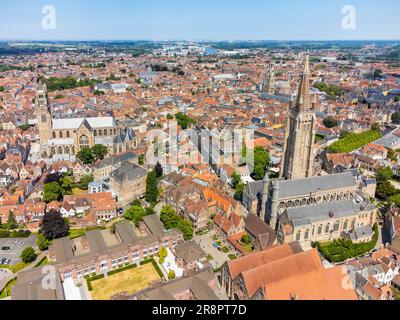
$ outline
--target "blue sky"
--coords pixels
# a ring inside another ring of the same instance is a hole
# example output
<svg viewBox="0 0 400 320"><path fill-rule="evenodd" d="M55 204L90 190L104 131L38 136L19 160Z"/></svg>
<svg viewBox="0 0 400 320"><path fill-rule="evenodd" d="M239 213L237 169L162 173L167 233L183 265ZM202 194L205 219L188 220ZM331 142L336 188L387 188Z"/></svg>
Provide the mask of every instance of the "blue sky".
<svg viewBox="0 0 400 320"><path fill-rule="evenodd" d="M332 40L357 40L400 39L400 0L394 0L184 0L6 0L1 0L0 5L0 39L39 40L128 40L139 39L162 40ZM43 30L41 25L42 17L42 6L50 4L56 8L57 20L56 30ZM343 16L341 11L344 5L353 5L357 11L357 26L355 30L343 30L341 23Z"/></svg>

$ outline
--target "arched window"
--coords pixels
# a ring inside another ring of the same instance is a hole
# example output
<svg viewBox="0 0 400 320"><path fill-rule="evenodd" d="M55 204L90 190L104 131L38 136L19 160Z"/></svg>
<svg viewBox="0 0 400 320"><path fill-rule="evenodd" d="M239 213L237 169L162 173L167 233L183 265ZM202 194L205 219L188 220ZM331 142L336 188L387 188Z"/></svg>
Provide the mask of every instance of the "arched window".
<svg viewBox="0 0 400 320"><path fill-rule="evenodd" d="M94 137L97 137L97 130L94 130Z"/></svg>
<svg viewBox="0 0 400 320"><path fill-rule="evenodd" d="M62 139L63 137L63 133L61 130L59 133L59 138Z"/></svg>
<svg viewBox="0 0 400 320"><path fill-rule="evenodd" d="M80 137L79 142L81 150L83 148L89 148L89 140L87 136L84 135Z"/></svg>
<svg viewBox="0 0 400 320"><path fill-rule="evenodd" d="M344 223L343 228L345 230L349 229L348 228L348 221L347 219Z"/></svg>
<svg viewBox="0 0 400 320"><path fill-rule="evenodd" d="M118 130L114 129L114 135L116 135L117 131Z"/></svg>
<svg viewBox="0 0 400 320"><path fill-rule="evenodd" d="M129 144L126 144L126 150L124 151L128 151L130 149Z"/></svg>
<svg viewBox="0 0 400 320"><path fill-rule="evenodd" d="M56 140L56 132L53 131L52 135L54 140L55 138Z"/></svg>
<svg viewBox="0 0 400 320"><path fill-rule="evenodd" d="M340 221L337 221L334 226L334 227L333 231L336 232L338 232L340 228Z"/></svg>
<svg viewBox="0 0 400 320"><path fill-rule="evenodd" d="M65 148L65 152L66 154L70 154L70 148L68 146Z"/></svg>
<svg viewBox="0 0 400 320"><path fill-rule="evenodd" d="M116 154L118 152L117 147L118 146L113 146L113 153Z"/></svg>
<svg viewBox="0 0 400 320"><path fill-rule="evenodd" d="M307 240L309 240L310 232L310 231L308 228L305 233L304 239Z"/></svg>
<svg viewBox="0 0 400 320"><path fill-rule="evenodd" d="M120 145L119 148L119 153L122 153L122 145Z"/></svg>
<svg viewBox="0 0 400 320"><path fill-rule="evenodd" d="M58 150L58 154L63 154L63 152L62 147L59 147Z"/></svg>
<svg viewBox="0 0 400 320"><path fill-rule="evenodd" d="M56 152L54 147L52 147L51 150L51 155L54 155Z"/></svg>
<svg viewBox="0 0 400 320"><path fill-rule="evenodd" d="M75 154L75 148L76 147L72 146L72 154Z"/></svg>
<svg viewBox="0 0 400 320"><path fill-rule="evenodd" d="M104 136L107 136L107 131L108 130L104 129Z"/></svg>
<svg viewBox="0 0 400 320"><path fill-rule="evenodd" d="M103 136L103 134L102 130L99 130L98 134L99 136Z"/></svg>
<svg viewBox="0 0 400 320"><path fill-rule="evenodd" d="M296 235L296 241L300 241L301 239L301 231L298 231Z"/></svg>
<svg viewBox="0 0 400 320"><path fill-rule="evenodd" d="M318 235L321 235L322 233L323 226L321 225L319 225L318 230Z"/></svg>
<svg viewBox="0 0 400 320"><path fill-rule="evenodd" d="M69 138L70 138L70 132L68 131L66 131L66 137Z"/></svg>
<svg viewBox="0 0 400 320"><path fill-rule="evenodd" d="M325 228L325 233L329 233L330 231L330 224L327 224Z"/></svg>
<svg viewBox="0 0 400 320"><path fill-rule="evenodd" d="M109 131L110 136L113 135L113 130L111 128Z"/></svg>

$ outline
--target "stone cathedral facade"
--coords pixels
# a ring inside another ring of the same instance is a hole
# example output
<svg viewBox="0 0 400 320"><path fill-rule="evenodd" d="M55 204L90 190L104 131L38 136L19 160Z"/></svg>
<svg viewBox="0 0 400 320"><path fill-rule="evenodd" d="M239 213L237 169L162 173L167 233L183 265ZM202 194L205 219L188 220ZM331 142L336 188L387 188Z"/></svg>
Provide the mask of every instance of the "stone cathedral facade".
<svg viewBox="0 0 400 320"><path fill-rule="evenodd" d="M119 126L113 117L77 118L71 118L53 119L48 103L46 84L39 80L36 87L36 113L41 149L42 157L46 159L50 158L56 161L62 160L75 161L77 153L84 148L90 148L97 144L103 145L107 147L109 156L129 151L137 148L138 144L138 140L134 131L130 128Z"/></svg>

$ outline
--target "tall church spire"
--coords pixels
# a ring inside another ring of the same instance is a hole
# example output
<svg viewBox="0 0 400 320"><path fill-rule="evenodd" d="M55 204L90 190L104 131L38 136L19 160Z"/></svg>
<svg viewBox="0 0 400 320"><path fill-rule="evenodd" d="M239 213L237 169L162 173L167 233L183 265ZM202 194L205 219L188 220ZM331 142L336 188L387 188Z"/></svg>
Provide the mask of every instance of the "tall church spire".
<svg viewBox="0 0 400 320"><path fill-rule="evenodd" d="M297 111L300 112L307 111L311 110L310 88L310 75L309 58L308 53L305 59L304 68L303 75L302 73L300 84L297 96L296 107Z"/></svg>
<svg viewBox="0 0 400 320"><path fill-rule="evenodd" d="M314 149L316 129L316 118L311 101L310 92L310 74L309 59L307 54L305 61L303 73L300 82L296 102L294 108L289 108L288 116L285 133L285 141L283 157L281 164L281 177L288 179L300 179L313 176L314 170Z"/></svg>

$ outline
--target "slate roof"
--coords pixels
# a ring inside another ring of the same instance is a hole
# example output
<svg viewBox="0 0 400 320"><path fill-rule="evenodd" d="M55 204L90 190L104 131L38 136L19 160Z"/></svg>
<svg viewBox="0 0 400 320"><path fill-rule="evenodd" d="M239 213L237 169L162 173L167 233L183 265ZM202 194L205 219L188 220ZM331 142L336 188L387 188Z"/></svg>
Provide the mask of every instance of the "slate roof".
<svg viewBox="0 0 400 320"><path fill-rule="evenodd" d="M127 181L131 181L145 176L147 175L147 171L143 168L137 165L129 163L124 163L118 169L113 172L112 171L111 177L121 182Z"/></svg>
<svg viewBox="0 0 400 320"><path fill-rule="evenodd" d="M370 204L364 203L355 203L351 200L344 200L346 201L341 201L318 204L305 207L297 208L293 208L287 209L287 214L289 219L295 227L309 225L321 221L340 218L348 216L352 216L363 210L373 210L374 206Z"/></svg>
<svg viewBox="0 0 400 320"><path fill-rule="evenodd" d="M279 189L279 198L288 198L301 196L313 194L319 192L327 191L335 189L341 189L356 186L356 182L351 172L346 172L344 173L324 176L320 176L303 179L295 180L282 180L278 181Z"/></svg>
<svg viewBox="0 0 400 320"><path fill-rule="evenodd" d="M86 120L89 125L92 128L97 129L95 128L100 128L115 127L116 125L115 121L113 117L98 117L94 118L75 118L57 119L53 119L52 122L53 129L55 130L78 129Z"/></svg>

